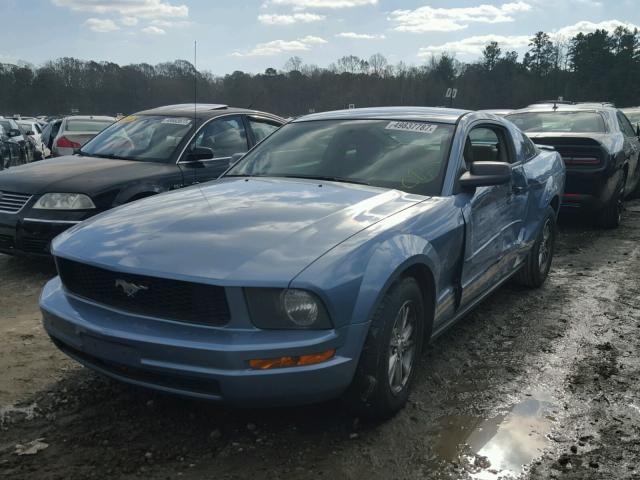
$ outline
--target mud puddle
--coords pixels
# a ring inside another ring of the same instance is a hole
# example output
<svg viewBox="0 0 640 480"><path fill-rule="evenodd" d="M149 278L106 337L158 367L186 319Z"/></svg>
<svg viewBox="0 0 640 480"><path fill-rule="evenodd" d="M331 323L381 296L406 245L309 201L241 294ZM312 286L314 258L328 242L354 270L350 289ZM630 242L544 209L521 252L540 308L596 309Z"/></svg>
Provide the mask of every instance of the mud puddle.
<svg viewBox="0 0 640 480"><path fill-rule="evenodd" d="M460 466L474 479L481 480L503 478L515 478L525 472L525 467L542 454L550 443L548 436L556 420L556 403L549 393L541 391L530 394L521 402L516 404L506 413L489 418L469 416L444 416L439 421L441 431L437 436L435 452L442 459Z"/></svg>

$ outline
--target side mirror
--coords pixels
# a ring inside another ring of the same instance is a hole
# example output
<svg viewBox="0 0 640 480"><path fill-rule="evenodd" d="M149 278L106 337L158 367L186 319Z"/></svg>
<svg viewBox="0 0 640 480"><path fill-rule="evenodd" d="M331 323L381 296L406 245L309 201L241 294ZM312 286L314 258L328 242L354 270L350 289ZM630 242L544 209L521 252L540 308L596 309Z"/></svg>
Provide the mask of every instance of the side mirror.
<svg viewBox="0 0 640 480"><path fill-rule="evenodd" d="M34 136L35 134L35 132L31 130L28 130L26 133L27 136Z"/></svg>
<svg viewBox="0 0 640 480"><path fill-rule="evenodd" d="M11 138L16 137L22 135L21 131L17 129L10 129L8 132L8 136Z"/></svg>
<svg viewBox="0 0 640 480"><path fill-rule="evenodd" d="M236 153L232 155L229 162L229 165L233 165L242 158L245 154L246 153Z"/></svg>
<svg viewBox="0 0 640 480"><path fill-rule="evenodd" d="M461 187L466 188L473 188L478 187L500 185L508 183L511 179L511 168L509 164L502 162L472 162L470 171L464 173L459 180Z"/></svg>
<svg viewBox="0 0 640 480"><path fill-rule="evenodd" d="M197 161L213 159L214 157L214 153L212 149L207 147L196 147L189 152L188 151L187 157L187 161Z"/></svg>

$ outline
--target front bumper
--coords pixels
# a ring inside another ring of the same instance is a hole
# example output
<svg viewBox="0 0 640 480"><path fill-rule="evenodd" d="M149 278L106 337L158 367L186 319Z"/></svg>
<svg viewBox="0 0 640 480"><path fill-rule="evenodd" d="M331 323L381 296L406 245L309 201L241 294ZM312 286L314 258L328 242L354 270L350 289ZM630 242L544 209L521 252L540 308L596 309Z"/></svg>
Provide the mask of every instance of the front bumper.
<svg viewBox="0 0 640 480"><path fill-rule="evenodd" d="M79 223L81 219L73 219L74 215L69 215L69 219L49 219L26 216L16 214L0 213L0 253L13 255L50 256L50 243L55 237L67 229Z"/></svg>
<svg viewBox="0 0 640 480"><path fill-rule="evenodd" d="M278 406L319 402L339 396L351 383L368 328L367 324L352 325L335 330L313 331L284 331L212 327L186 324L124 313L74 297L65 291L59 279L55 278L44 287L40 303L45 329L61 350L86 366L121 381L165 392L222 402L236 406ZM328 361L314 365L263 370L254 370L249 367L249 360L319 353L336 348L336 355Z"/></svg>

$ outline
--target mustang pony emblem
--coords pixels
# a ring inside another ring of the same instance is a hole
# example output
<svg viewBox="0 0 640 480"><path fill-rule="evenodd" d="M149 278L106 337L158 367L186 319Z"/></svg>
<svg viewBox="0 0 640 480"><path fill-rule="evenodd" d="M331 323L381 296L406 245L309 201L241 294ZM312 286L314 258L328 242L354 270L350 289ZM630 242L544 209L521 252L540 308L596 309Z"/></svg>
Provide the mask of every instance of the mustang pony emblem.
<svg viewBox="0 0 640 480"><path fill-rule="evenodd" d="M148 286L139 285L132 283L126 281L121 279L115 279L115 286L116 288L120 287L127 296L133 298L139 291L144 290L148 290Z"/></svg>

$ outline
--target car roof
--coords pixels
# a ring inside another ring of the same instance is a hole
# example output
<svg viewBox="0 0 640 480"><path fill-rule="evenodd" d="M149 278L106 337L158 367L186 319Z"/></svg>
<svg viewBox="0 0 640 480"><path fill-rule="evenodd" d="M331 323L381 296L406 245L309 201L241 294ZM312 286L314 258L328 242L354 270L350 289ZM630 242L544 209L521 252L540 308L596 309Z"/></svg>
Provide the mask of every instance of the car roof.
<svg viewBox="0 0 640 480"><path fill-rule="evenodd" d="M168 105L142 111L136 113L136 115L156 115L177 116L196 117L199 119L208 119L223 115L227 115L231 113L244 114L265 115L283 121L285 120L276 115L255 110L231 107L220 104L188 103L190 104L182 104Z"/></svg>
<svg viewBox="0 0 640 480"><path fill-rule="evenodd" d="M331 111L306 115L293 120L293 123L308 121L323 120L336 120L381 119L431 121L453 124L470 111L464 110L446 108L426 107L418 107L376 107Z"/></svg>
<svg viewBox="0 0 640 480"><path fill-rule="evenodd" d="M605 111L615 111L618 109L610 104L593 102L573 103L545 103L533 104L521 109L515 110L509 114L523 113L528 112L559 112L598 111L604 112Z"/></svg>

